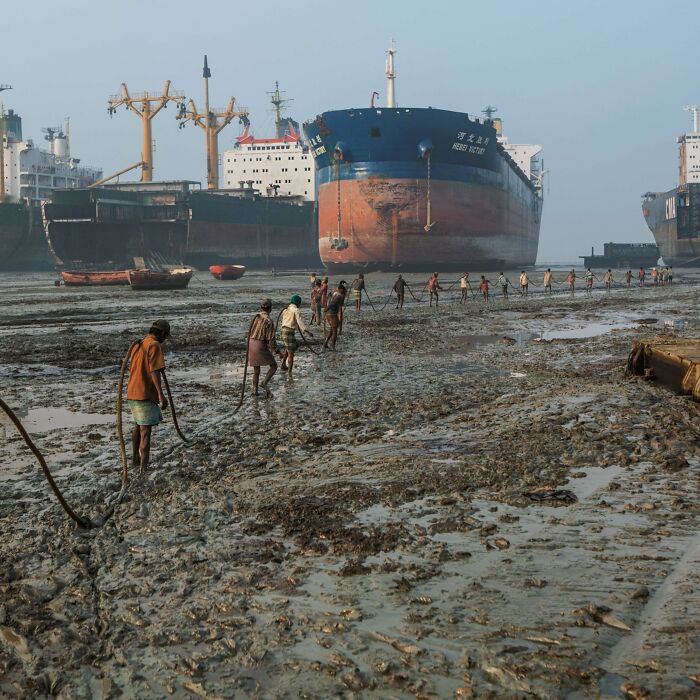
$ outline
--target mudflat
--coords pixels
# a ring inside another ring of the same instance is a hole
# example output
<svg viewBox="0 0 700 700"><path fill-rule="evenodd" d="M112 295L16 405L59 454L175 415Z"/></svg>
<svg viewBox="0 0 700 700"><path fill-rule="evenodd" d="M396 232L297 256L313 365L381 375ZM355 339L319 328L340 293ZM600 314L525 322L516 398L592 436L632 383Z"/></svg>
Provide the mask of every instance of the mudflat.
<svg viewBox="0 0 700 700"><path fill-rule="evenodd" d="M152 465L142 478L133 472L128 496L102 528L80 531L63 513L25 444L5 419L0 420L0 696L74 698L368 697L569 697L688 698L700 692L700 418L697 404L647 380L623 376L632 340L657 335L698 336L698 288L689 282L671 288L568 294L455 304L459 285L441 295L438 311L410 298L400 312L388 297L394 275L366 275L376 312L366 302L359 317L349 307L337 352L315 355L302 347L291 378L279 371L271 384L272 399L247 397L234 415L243 373L246 329L263 296L274 299L274 317L293 292L303 294L302 315L310 321L307 276L250 274L235 282L218 282L198 273L184 291L138 293L128 289L55 289L47 276L0 275L0 396L15 409L40 448L70 504L80 513L97 516L119 489L120 462L114 426L118 366L131 341L145 335L151 320L168 318L174 331L165 358L182 429L194 442L182 444L169 417L153 432ZM406 275L418 299L427 276Z"/></svg>

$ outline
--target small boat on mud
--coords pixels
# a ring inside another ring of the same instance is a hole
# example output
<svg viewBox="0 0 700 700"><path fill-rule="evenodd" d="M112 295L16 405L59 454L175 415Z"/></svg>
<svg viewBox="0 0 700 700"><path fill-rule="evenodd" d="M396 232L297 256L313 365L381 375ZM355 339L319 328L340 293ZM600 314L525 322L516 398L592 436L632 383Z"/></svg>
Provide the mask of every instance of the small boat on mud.
<svg viewBox="0 0 700 700"><path fill-rule="evenodd" d="M213 277L220 280L230 280L242 278L246 271L246 267L243 265L234 265L227 264L223 265L213 265L208 268Z"/></svg>
<svg viewBox="0 0 700 700"><path fill-rule="evenodd" d="M158 290L183 289L187 287L193 274L192 268L178 268L166 271L158 271L146 269L131 270L127 272L129 283L133 289L144 290Z"/></svg>
<svg viewBox="0 0 700 700"><path fill-rule="evenodd" d="M103 286L128 285L129 281L126 270L118 271L97 271L93 272L87 271L64 271L60 273L63 281L66 286Z"/></svg>

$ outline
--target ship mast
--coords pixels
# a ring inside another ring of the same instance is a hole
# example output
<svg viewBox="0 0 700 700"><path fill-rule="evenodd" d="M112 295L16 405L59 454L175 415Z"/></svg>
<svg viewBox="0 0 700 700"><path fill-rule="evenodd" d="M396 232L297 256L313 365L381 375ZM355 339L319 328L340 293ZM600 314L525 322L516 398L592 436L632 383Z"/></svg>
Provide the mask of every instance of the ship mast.
<svg viewBox="0 0 700 700"><path fill-rule="evenodd" d="M0 103L0 201L4 201L5 197L5 148L5 118L4 107ZM9 85L5 84L0 84L0 92L13 88Z"/></svg>
<svg viewBox="0 0 700 700"><path fill-rule="evenodd" d="M122 91L121 95L112 95L108 101L108 114L113 115L118 107L124 106L139 117L142 123L142 150L141 157L142 165L141 182L151 182L153 170L153 157L152 120L160 110L167 106L168 102L176 102L181 103L184 98L184 94L178 92L170 93L170 80L167 80L161 94L145 92L132 96L129 92L126 82L121 84Z"/></svg>
<svg viewBox="0 0 700 700"><path fill-rule="evenodd" d="M181 125L182 128L188 119L205 131L205 137L207 164L207 183L209 189L219 189L218 145L218 134L237 116L243 124L248 124L248 111L235 111L235 97L231 97L226 109L217 111L210 108L209 99L209 86L208 81L211 76L211 72L205 54L203 71L205 99L204 112L200 113L192 99L190 99L186 109L183 104L176 118L183 121Z"/></svg>
<svg viewBox="0 0 700 700"><path fill-rule="evenodd" d="M392 39L389 49L387 50L387 54L385 70L387 81L387 97L386 106L389 108L393 108L396 106L394 81L396 76L394 66L394 56L396 52L394 39Z"/></svg>
<svg viewBox="0 0 700 700"><path fill-rule="evenodd" d="M282 125L282 108L291 104L292 100L281 97L285 93L279 91L279 86L278 81L275 81L275 90L269 93L275 114L276 138L284 138L284 129Z"/></svg>

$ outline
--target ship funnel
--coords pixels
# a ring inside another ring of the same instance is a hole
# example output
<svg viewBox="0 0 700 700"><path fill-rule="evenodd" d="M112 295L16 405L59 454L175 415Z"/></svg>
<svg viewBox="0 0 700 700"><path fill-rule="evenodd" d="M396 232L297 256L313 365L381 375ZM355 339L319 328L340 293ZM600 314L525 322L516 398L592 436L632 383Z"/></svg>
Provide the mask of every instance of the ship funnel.
<svg viewBox="0 0 700 700"><path fill-rule="evenodd" d="M418 145L418 158L425 160L431 155L433 148L433 144L432 140L428 139L423 139Z"/></svg>

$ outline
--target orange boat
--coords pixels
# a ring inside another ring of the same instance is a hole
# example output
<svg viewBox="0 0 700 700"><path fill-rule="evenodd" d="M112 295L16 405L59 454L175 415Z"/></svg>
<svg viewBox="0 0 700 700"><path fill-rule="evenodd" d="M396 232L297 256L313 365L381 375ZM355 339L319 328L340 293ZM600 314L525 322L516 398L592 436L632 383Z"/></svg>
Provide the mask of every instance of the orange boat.
<svg viewBox="0 0 700 700"><path fill-rule="evenodd" d="M101 286L128 285L129 281L126 270L120 271L98 271L94 272L80 271L65 271L61 272L61 276L66 286Z"/></svg>
<svg viewBox="0 0 700 700"><path fill-rule="evenodd" d="M133 289L146 290L156 290L183 289L187 287L194 271L190 268L179 268L168 271L157 271L145 269L131 270L127 272L129 283Z"/></svg>
<svg viewBox="0 0 700 700"><path fill-rule="evenodd" d="M243 265L211 265L209 270L213 277L220 280L239 279L245 274L247 268Z"/></svg>

